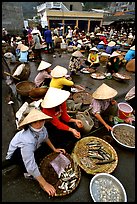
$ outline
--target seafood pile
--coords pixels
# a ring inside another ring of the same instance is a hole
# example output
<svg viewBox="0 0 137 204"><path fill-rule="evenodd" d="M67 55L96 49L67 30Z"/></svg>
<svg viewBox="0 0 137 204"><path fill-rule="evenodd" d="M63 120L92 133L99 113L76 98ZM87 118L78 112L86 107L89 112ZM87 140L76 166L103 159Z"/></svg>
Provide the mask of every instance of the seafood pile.
<svg viewBox="0 0 137 204"><path fill-rule="evenodd" d="M107 77L102 73L92 73L90 76L95 79L105 79Z"/></svg>
<svg viewBox="0 0 137 204"><path fill-rule="evenodd" d="M113 128L113 135L115 138L119 143L128 147L133 147L131 148L135 147L135 130L129 126L120 125Z"/></svg>
<svg viewBox="0 0 137 204"><path fill-rule="evenodd" d="M97 201L95 202L125 202L126 198L124 194L124 190L125 191L120 184L121 183L114 178L116 177L112 177L106 174L107 175L100 174L99 176L95 178L93 178L90 185L92 197Z"/></svg>
<svg viewBox="0 0 137 204"><path fill-rule="evenodd" d="M59 180L57 186L59 190L60 188L60 194L61 192L66 194L67 192L67 194L71 192L76 187L78 179L79 179L79 175L78 172L74 171L71 164L69 164L65 169L59 176ZM57 191L58 193L58 190Z"/></svg>
<svg viewBox="0 0 137 204"><path fill-rule="evenodd" d="M75 147L73 153L75 156L74 158L81 168L90 174L94 174L103 172L110 173L116 168L118 160L117 154L111 145L104 140L96 137L90 136L92 137L87 137L83 138L77 142Z"/></svg>
<svg viewBox="0 0 137 204"><path fill-rule="evenodd" d="M85 105L87 105L91 103L92 99L92 94L91 94L87 92L86 92L82 91L84 92L74 93L73 95L73 99L75 103L81 103Z"/></svg>

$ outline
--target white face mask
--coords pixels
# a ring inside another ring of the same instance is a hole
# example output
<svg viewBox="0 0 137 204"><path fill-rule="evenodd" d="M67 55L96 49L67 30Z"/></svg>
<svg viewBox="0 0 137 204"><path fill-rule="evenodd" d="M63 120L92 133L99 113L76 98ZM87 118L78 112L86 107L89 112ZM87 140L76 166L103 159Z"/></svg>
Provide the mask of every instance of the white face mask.
<svg viewBox="0 0 137 204"><path fill-rule="evenodd" d="M33 131L38 132L39 132L43 129L44 125L40 128L39 129L33 128L30 124L29 126Z"/></svg>

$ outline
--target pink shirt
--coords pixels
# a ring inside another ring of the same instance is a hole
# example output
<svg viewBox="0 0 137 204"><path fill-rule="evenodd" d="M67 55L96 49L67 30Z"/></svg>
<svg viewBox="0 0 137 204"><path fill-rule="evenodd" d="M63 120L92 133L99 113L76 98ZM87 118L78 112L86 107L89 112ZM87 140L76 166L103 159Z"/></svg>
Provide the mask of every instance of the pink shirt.
<svg viewBox="0 0 137 204"><path fill-rule="evenodd" d="M43 71L40 71L37 75L34 80L36 86L39 87L45 79L46 78L52 78L50 74L47 74L49 73L45 70L41 70Z"/></svg>
<svg viewBox="0 0 137 204"><path fill-rule="evenodd" d="M92 99L92 103L90 104L90 108L92 108L92 112L93 114L98 113L99 113L99 114L103 112L107 109L110 104L111 99L110 101L110 99L104 100L102 100Z"/></svg>

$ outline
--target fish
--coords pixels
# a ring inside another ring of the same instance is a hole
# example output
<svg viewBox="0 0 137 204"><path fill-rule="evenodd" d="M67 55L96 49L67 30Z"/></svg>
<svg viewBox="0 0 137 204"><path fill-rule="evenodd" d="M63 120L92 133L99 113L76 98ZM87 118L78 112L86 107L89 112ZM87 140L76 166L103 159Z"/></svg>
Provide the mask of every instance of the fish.
<svg viewBox="0 0 137 204"><path fill-rule="evenodd" d="M110 158L110 159L96 162L97 165L99 165L111 163L111 162L116 161L114 158Z"/></svg>

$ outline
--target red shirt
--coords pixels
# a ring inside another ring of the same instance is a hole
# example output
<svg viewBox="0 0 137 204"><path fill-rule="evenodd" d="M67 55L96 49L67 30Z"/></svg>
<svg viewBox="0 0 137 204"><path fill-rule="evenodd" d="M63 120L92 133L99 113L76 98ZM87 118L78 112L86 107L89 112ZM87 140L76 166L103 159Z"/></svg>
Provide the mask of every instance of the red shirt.
<svg viewBox="0 0 137 204"><path fill-rule="evenodd" d="M66 101L64 102L60 105L56 107L50 108L42 108L42 112L52 117L52 120L50 122L59 129L68 131L69 128L70 127L59 120L61 119L67 123L68 123L71 118L67 113L67 110Z"/></svg>

